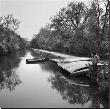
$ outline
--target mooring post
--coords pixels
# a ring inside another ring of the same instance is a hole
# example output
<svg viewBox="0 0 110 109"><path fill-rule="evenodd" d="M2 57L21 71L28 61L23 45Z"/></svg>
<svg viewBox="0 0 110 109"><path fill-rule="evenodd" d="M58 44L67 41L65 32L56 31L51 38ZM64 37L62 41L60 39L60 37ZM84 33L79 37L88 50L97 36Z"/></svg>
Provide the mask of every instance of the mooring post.
<svg viewBox="0 0 110 109"><path fill-rule="evenodd" d="M97 65L99 61L100 58L99 57L97 54L97 52L92 58L92 70L90 76L93 82L97 84L98 82L98 73L99 75L98 69L98 65Z"/></svg>

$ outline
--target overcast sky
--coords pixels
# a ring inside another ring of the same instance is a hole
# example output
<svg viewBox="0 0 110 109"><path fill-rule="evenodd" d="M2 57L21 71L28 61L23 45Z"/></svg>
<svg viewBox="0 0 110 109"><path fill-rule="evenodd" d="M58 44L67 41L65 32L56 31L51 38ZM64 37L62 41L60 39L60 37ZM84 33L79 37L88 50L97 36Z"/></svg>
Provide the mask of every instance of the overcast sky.
<svg viewBox="0 0 110 109"><path fill-rule="evenodd" d="M21 36L21 37L28 38L29 40L34 36L32 35L39 32L37 31L39 31L41 27L46 26L44 25L48 24L49 20L51 16L56 14L57 10L58 12L60 8L64 7L71 1L83 1L87 3L88 2L92 0L0 0L0 16L4 16L4 15L6 16L8 14L13 14L14 18L17 18L20 22L21 20L20 26L18 30L18 31Z"/></svg>

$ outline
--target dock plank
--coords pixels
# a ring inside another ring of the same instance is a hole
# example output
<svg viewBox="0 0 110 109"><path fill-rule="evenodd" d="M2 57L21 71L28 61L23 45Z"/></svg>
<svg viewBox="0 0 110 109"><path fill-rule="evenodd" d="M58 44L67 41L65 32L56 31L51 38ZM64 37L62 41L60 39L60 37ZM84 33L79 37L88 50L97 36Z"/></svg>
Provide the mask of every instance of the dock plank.
<svg viewBox="0 0 110 109"><path fill-rule="evenodd" d="M71 60L73 59L68 59L68 63L67 60L67 59L60 60L56 59L51 60L55 62L56 62L58 66L59 66L66 70L72 74L77 74L75 73L79 74L83 72L87 72L89 69L88 70L86 64L92 64L92 62L85 60L86 61L83 60L79 61L81 60L77 61L79 60L75 61L73 60L75 59ZM75 71L82 68L86 68L84 69L79 71Z"/></svg>
<svg viewBox="0 0 110 109"><path fill-rule="evenodd" d="M74 59L61 59L63 60L59 59L61 60L57 59L53 59L52 61L56 62L58 66L62 67L64 69L72 74L77 75L88 73L89 73L88 70L89 72L89 68L87 66L88 64L92 65L92 62L88 60L77 60L77 61ZM103 64L99 62L97 65L100 66L107 65L109 64Z"/></svg>

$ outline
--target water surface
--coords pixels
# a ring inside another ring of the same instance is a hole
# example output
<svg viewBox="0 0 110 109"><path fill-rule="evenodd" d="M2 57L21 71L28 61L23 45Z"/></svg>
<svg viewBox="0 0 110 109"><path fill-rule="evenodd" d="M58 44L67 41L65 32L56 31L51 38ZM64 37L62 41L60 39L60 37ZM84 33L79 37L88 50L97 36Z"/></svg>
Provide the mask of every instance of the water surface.
<svg viewBox="0 0 110 109"><path fill-rule="evenodd" d="M64 108L86 108L97 107L97 103L99 103L100 107L104 107L106 106L106 102L101 100L102 99L97 99L99 95L96 92L96 87L91 85L90 86L90 81L86 78L81 77L77 78L75 78L71 76L66 72L61 70L57 65L51 62L48 62L36 64L26 64L26 59L30 58L34 58L34 57L30 51L26 51L24 52L18 52L14 54L12 54L8 56L4 56L0 57L0 107L5 108L12 108L23 107L28 108L26 107L39 108L43 108L43 107L47 108L51 107L55 108L59 107Z"/></svg>

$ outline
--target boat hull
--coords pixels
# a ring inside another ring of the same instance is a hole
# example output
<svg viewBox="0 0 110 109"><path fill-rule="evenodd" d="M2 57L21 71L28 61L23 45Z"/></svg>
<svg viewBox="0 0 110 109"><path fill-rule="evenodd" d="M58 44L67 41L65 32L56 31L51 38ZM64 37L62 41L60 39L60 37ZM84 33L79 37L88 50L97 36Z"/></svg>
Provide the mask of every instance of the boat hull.
<svg viewBox="0 0 110 109"><path fill-rule="evenodd" d="M26 64L33 64L42 63L47 61L49 60L45 58L43 59L26 59Z"/></svg>

